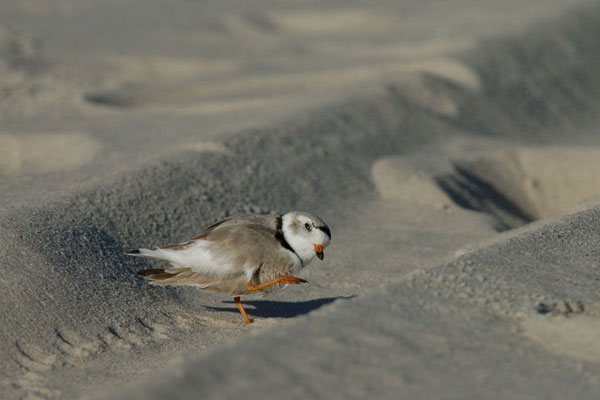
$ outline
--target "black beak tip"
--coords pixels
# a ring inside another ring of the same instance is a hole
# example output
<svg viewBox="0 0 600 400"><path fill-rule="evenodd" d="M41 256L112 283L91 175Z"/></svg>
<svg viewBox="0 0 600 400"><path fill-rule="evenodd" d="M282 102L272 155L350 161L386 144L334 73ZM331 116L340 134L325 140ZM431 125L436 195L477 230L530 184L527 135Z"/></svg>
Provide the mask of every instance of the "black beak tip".
<svg viewBox="0 0 600 400"><path fill-rule="evenodd" d="M317 252L316 254L319 259L322 260L324 259L324 253L322 252Z"/></svg>

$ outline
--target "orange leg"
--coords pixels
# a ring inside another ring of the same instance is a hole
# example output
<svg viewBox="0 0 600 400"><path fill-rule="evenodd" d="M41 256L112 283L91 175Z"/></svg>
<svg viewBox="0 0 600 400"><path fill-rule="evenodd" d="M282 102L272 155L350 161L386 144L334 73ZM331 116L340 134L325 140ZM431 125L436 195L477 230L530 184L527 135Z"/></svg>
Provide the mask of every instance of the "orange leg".
<svg viewBox="0 0 600 400"><path fill-rule="evenodd" d="M238 308L246 324L251 324L252 322L247 315L241 303L240 298L239 296L233 298L234 302Z"/></svg>
<svg viewBox="0 0 600 400"><path fill-rule="evenodd" d="M293 284L306 283L307 281L303 279L291 276L282 276L267 282L262 283L258 285L253 285L251 281L248 282L246 286L247 290L252 291L256 291L272 285L278 283L289 284Z"/></svg>

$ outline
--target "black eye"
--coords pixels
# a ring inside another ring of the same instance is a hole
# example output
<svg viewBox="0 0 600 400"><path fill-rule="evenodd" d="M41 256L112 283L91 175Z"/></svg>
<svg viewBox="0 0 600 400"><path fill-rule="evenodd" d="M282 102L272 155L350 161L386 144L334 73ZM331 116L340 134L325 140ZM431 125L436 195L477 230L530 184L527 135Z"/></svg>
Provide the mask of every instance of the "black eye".
<svg viewBox="0 0 600 400"><path fill-rule="evenodd" d="M306 229L309 233L312 229L312 228L310 224L308 223L306 223L305 226Z"/></svg>

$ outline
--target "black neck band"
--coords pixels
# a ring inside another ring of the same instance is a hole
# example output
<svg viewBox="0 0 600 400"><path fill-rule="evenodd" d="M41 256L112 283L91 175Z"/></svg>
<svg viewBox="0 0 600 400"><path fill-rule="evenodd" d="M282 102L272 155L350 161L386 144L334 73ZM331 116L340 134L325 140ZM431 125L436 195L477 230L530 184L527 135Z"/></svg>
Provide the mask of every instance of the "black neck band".
<svg viewBox="0 0 600 400"><path fill-rule="evenodd" d="M303 266L303 262L300 257L290 245L285 238L284 234L283 233L283 226L282 215L281 215L277 217L277 222L275 238L277 239L284 248L294 253L300 260Z"/></svg>

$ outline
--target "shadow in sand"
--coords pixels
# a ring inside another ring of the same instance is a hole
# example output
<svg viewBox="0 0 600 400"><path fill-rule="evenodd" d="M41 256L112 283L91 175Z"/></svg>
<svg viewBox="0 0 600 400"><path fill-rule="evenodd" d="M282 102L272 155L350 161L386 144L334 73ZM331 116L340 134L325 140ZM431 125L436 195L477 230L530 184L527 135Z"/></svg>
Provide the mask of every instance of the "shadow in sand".
<svg viewBox="0 0 600 400"><path fill-rule="evenodd" d="M306 301L292 302L288 302L264 300L242 300L245 309L249 316L258 317L285 318L291 318L308 313L321 307L331 303L339 299L349 299L357 296L355 294L350 296L342 296L323 298ZM240 313L232 301L224 301L224 303L232 304L234 307L218 307L206 306L205 308L212 311L218 311ZM253 306L253 308L247 306Z"/></svg>

